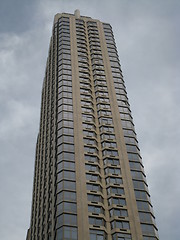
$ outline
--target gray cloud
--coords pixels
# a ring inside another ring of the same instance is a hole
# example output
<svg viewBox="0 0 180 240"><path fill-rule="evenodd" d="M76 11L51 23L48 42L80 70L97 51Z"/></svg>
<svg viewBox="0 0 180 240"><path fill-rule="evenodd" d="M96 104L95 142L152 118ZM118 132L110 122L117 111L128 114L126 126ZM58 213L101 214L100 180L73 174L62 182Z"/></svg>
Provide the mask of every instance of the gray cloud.
<svg viewBox="0 0 180 240"><path fill-rule="evenodd" d="M31 25L29 20L32 19L32 15L35 10L36 2L37 1L33 1L23 0L25 1L19 0L14 1L12 0L8 0L4 1L1 1L0 4L0 14L1 18L0 25L0 32L8 32L10 31L15 33L16 32L20 33L27 30L27 29L31 28Z"/></svg>
<svg viewBox="0 0 180 240"><path fill-rule="evenodd" d="M0 208L1 212L0 221L0 239L6 240L15 239L25 239L26 231L29 226L35 146L39 123L41 89L54 14L58 12L72 12L77 8L81 9L81 14L90 16L112 24L118 49L126 84L144 163L160 234L160 239L167 240L171 239L179 240L178 224L180 211L179 206L180 191L177 186L180 179L178 172L180 165L178 157L179 138L180 134L179 125L180 120L179 103L180 98L179 69L180 58L178 41L180 36L179 23L180 2L167 0L152 1L94 0L89 1L85 0L52 1L48 0L27 2L19 0L10 11L10 1L1 2L0 7L1 18L0 25L0 107L1 111L0 120L0 180L1 191Z"/></svg>

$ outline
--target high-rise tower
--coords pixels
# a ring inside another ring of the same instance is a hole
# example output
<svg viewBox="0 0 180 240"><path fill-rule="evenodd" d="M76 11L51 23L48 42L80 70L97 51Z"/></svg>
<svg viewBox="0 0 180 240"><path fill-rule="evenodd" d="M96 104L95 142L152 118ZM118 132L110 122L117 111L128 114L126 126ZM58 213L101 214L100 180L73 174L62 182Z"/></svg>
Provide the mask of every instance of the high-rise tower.
<svg viewBox="0 0 180 240"><path fill-rule="evenodd" d="M158 236L143 167L131 113L112 30L111 25L83 16L76 10L75 15L63 13L55 15L53 29L42 92L40 128L37 140L31 221L27 236L27 240L158 240Z"/></svg>

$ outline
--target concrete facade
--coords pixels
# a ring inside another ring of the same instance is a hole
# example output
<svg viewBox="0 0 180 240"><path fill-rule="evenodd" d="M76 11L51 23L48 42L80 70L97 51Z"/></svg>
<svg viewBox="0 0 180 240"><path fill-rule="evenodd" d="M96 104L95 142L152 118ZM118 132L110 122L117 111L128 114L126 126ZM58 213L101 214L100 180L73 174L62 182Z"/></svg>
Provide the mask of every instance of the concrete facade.
<svg viewBox="0 0 180 240"><path fill-rule="evenodd" d="M27 235L27 239L34 240L130 240L158 240L158 235L142 162L124 82L112 29L110 25L81 15L77 9L75 15L64 13L55 15L46 68L46 72L43 84L41 110L40 128L37 141L31 219L30 228Z"/></svg>

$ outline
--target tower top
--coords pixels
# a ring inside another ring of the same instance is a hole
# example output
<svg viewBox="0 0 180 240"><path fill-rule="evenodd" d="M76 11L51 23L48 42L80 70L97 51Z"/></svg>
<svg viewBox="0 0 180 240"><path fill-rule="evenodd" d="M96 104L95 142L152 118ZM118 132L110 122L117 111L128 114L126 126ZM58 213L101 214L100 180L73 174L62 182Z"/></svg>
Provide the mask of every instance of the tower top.
<svg viewBox="0 0 180 240"><path fill-rule="evenodd" d="M80 18L80 10L78 9L77 8L74 12L74 14L76 18Z"/></svg>

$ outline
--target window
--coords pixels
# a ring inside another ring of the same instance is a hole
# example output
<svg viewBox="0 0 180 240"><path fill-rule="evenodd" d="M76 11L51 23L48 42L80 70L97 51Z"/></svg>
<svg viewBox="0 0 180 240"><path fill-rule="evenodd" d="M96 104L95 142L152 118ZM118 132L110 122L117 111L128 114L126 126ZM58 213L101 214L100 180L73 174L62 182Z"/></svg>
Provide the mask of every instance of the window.
<svg viewBox="0 0 180 240"><path fill-rule="evenodd" d="M107 148L105 147L112 148L116 148L117 147L116 142L108 141L107 142L105 141L101 143L102 148Z"/></svg>
<svg viewBox="0 0 180 240"><path fill-rule="evenodd" d="M86 162L85 166L86 170L91 171L98 171L99 173L100 169L99 166L90 164L87 164Z"/></svg>
<svg viewBox="0 0 180 240"><path fill-rule="evenodd" d="M107 167L106 169L105 167L105 172L106 176L108 174L113 174L120 175L121 174L121 170L118 168Z"/></svg>
<svg viewBox="0 0 180 240"><path fill-rule="evenodd" d="M88 201L95 202L99 202L103 203L103 199L102 196L93 194L87 194Z"/></svg>
<svg viewBox="0 0 180 240"><path fill-rule="evenodd" d="M152 222L153 218L152 215L150 213L140 212L139 213L141 223L142 222L149 223L153 223L153 220Z"/></svg>
<svg viewBox="0 0 180 240"><path fill-rule="evenodd" d="M75 192L67 191L62 191L58 193L57 196L57 203L60 203L62 201L76 201L76 193Z"/></svg>
<svg viewBox="0 0 180 240"><path fill-rule="evenodd" d="M91 95L81 94L81 97L82 99L91 101L92 100L92 96Z"/></svg>
<svg viewBox="0 0 180 240"><path fill-rule="evenodd" d="M89 114L94 113L94 110L92 108L86 107L81 107L82 111L82 112L87 113L91 113Z"/></svg>
<svg viewBox="0 0 180 240"><path fill-rule="evenodd" d="M132 130L123 129L124 135L125 136L134 137L135 139L136 135L135 132Z"/></svg>
<svg viewBox="0 0 180 240"><path fill-rule="evenodd" d="M103 218L99 218L89 217L89 224L94 225L101 226L105 226L105 222Z"/></svg>
<svg viewBox="0 0 180 240"><path fill-rule="evenodd" d="M98 97L97 96L97 100L96 98L97 102L104 103L109 103L109 99L108 98ZM98 80L94 81L94 82L96 85L98 81L96 81ZM102 82L99 83L102 84ZM106 83L106 82L105 81L105 83Z"/></svg>
<svg viewBox="0 0 180 240"><path fill-rule="evenodd" d="M135 190L135 193L136 199L147 200L151 201L150 200L148 193L144 191L141 191Z"/></svg>
<svg viewBox="0 0 180 240"><path fill-rule="evenodd" d="M58 82L62 82L63 85L69 85L71 83L70 87L71 85L72 87L72 76L70 75L60 75L62 76L58 76ZM69 61L70 63L70 60L69 59L65 60L63 58L63 62L65 61ZM58 62L60 63L62 60L60 61Z"/></svg>
<svg viewBox="0 0 180 240"><path fill-rule="evenodd" d="M82 114L82 117L83 121L94 122L95 120L93 115L86 114Z"/></svg>
<svg viewBox="0 0 180 240"><path fill-rule="evenodd" d="M98 191L102 192L102 187L98 184L94 184L88 183L86 184L87 190L94 191Z"/></svg>
<svg viewBox="0 0 180 240"><path fill-rule="evenodd" d="M89 83L84 82L86 83L83 82L80 82L80 87L85 88L91 88L91 84Z"/></svg>
<svg viewBox="0 0 180 240"><path fill-rule="evenodd" d="M58 182L57 187L57 191L61 191L65 189L70 190L75 190L76 188L76 183L72 181L62 180L64 181Z"/></svg>
<svg viewBox="0 0 180 240"><path fill-rule="evenodd" d="M129 114L125 113L120 113L121 119L126 120L128 120L132 121L132 118L130 114L128 113Z"/></svg>
<svg viewBox="0 0 180 240"><path fill-rule="evenodd" d="M104 165L109 164L115 165L119 165L119 159L107 158L106 158L103 160L104 164ZM119 170L120 173L118 174L121 174L120 169Z"/></svg>
<svg viewBox="0 0 180 240"><path fill-rule="evenodd" d="M74 141L74 137L69 135L63 135L57 139L57 145L59 145L63 143L63 142L72 143L72 145Z"/></svg>
<svg viewBox="0 0 180 240"><path fill-rule="evenodd" d="M114 132L114 128L109 126L101 126L100 129L101 132L108 132L113 133Z"/></svg>
<svg viewBox="0 0 180 240"><path fill-rule="evenodd" d="M77 204L72 202L61 202L61 203L57 205L57 210L56 215L59 215L63 213L61 212L71 212L76 213L77 211Z"/></svg>
<svg viewBox="0 0 180 240"><path fill-rule="evenodd" d="M143 236L143 240L157 240L157 238L156 237L152 237L151 235L151 237Z"/></svg>
<svg viewBox="0 0 180 240"><path fill-rule="evenodd" d="M131 129L132 128L133 130L134 126L133 123L131 121L125 120L121 120L122 127L125 128L130 128Z"/></svg>
<svg viewBox="0 0 180 240"><path fill-rule="evenodd" d="M130 160L129 165L130 163L130 168L134 170L139 170L143 171L143 168L140 162L131 162Z"/></svg>
<svg viewBox="0 0 180 240"><path fill-rule="evenodd" d="M82 125L84 126L82 127L90 130L95 130L96 128L94 124L88 123L83 123Z"/></svg>
<svg viewBox="0 0 180 240"><path fill-rule="evenodd" d="M104 209L101 207L100 206L88 205L88 212L99 214L104 214Z"/></svg>
<svg viewBox="0 0 180 240"><path fill-rule="evenodd" d="M65 98L72 98L72 92L60 92L62 93L58 93L58 99Z"/></svg>
<svg viewBox="0 0 180 240"><path fill-rule="evenodd" d="M139 148L137 146L133 145L127 145L126 143L126 148L128 152L135 152L139 153Z"/></svg>
<svg viewBox="0 0 180 240"><path fill-rule="evenodd" d="M77 225L77 216L72 214L61 214L61 215L57 217L57 227L59 227L63 225Z"/></svg>
<svg viewBox="0 0 180 240"><path fill-rule="evenodd" d="M111 116L111 111L105 110L98 110L98 116Z"/></svg>
<svg viewBox="0 0 180 240"><path fill-rule="evenodd" d="M71 227L65 226L63 227L62 227L57 230L56 239L57 240L63 240L61 239L68 240L78 240L77 233L77 228L75 227Z"/></svg>
<svg viewBox="0 0 180 240"><path fill-rule="evenodd" d="M63 104L59 106L58 109L58 113L62 112L63 111L72 111L73 109L72 105L69 105Z"/></svg>
<svg viewBox="0 0 180 240"><path fill-rule="evenodd" d="M138 154L134 153L128 153L128 158L129 160L140 161L140 158Z"/></svg>
<svg viewBox="0 0 180 240"><path fill-rule="evenodd" d="M89 137L96 137L98 135L93 131L91 131L83 130L83 135Z"/></svg>
<svg viewBox="0 0 180 240"><path fill-rule="evenodd" d="M126 202L124 198L118 198L112 197L108 199L108 202L109 206L115 204L113 205L125 206L126 204Z"/></svg>
<svg viewBox="0 0 180 240"><path fill-rule="evenodd" d="M133 184L135 189L146 190L147 190L147 185L144 183L146 182L133 180Z"/></svg>
<svg viewBox="0 0 180 240"><path fill-rule="evenodd" d="M151 207L152 208L149 202L143 201L136 200L138 201L136 201L137 203L138 210L143 211L151 211Z"/></svg>
<svg viewBox="0 0 180 240"><path fill-rule="evenodd" d="M125 221L121 221L115 220L111 222L111 227L112 229L116 228L125 229L130 229L129 222Z"/></svg>
<svg viewBox="0 0 180 240"><path fill-rule="evenodd" d="M114 233L112 237L112 240L132 240L131 235L130 234L120 233Z"/></svg>
<svg viewBox="0 0 180 240"><path fill-rule="evenodd" d="M106 180L106 184L122 184L123 183L122 178L112 177L107 177Z"/></svg>
<svg viewBox="0 0 180 240"><path fill-rule="evenodd" d="M57 147L57 153L59 153L63 151L67 151L74 152L74 145L72 144L67 144L63 143Z"/></svg>
<svg viewBox="0 0 180 240"><path fill-rule="evenodd" d="M85 138L83 140L85 144L90 145L96 145L97 147L97 141L95 139Z"/></svg>
<svg viewBox="0 0 180 240"><path fill-rule="evenodd" d="M74 130L71 128L63 127L57 131L57 135L60 136L62 136L64 134L73 135L74 134Z"/></svg>
<svg viewBox="0 0 180 240"><path fill-rule="evenodd" d="M94 153L98 154L98 149L95 147L91 147L85 146L84 149L84 151L90 153Z"/></svg>
<svg viewBox="0 0 180 240"><path fill-rule="evenodd" d="M58 129L64 127L68 127L73 128L74 125L73 122L74 121L62 119L59 123L58 121Z"/></svg>
<svg viewBox="0 0 180 240"><path fill-rule="evenodd" d="M105 156L109 155L110 156L115 156L113 157L118 156L118 152L119 151L115 150L106 149L102 151L102 155Z"/></svg>
<svg viewBox="0 0 180 240"><path fill-rule="evenodd" d="M142 172L138 171L135 171L131 170L131 174L133 179L145 180L145 176Z"/></svg>
<svg viewBox="0 0 180 240"><path fill-rule="evenodd" d="M95 174L86 173L86 179L89 180L96 181L100 181L100 176Z"/></svg>
<svg viewBox="0 0 180 240"><path fill-rule="evenodd" d="M127 99L123 99L122 96L122 94L120 99L124 100L125 101L120 101L124 103L124 105L126 105L126 107L124 106L122 107L123 106L118 106L119 112L122 113L122 112L125 113L129 113L130 114L131 113L129 108L127 107ZM117 96L118 98L118 95ZM133 128L133 130L134 130L134 129Z"/></svg>
<svg viewBox="0 0 180 240"><path fill-rule="evenodd" d="M85 153L85 160L88 161L95 162L99 162L99 158L97 156L87 155Z"/></svg>
<svg viewBox="0 0 180 240"><path fill-rule="evenodd" d="M81 100L81 105L91 107L93 107L93 103L90 101Z"/></svg>
<svg viewBox="0 0 180 240"><path fill-rule="evenodd" d="M62 86L66 86L71 87L72 85L72 80L71 80L66 79L68 80L62 79L62 76L61 76L59 77L58 78L58 88L60 88ZM70 90L69 88L68 91ZM68 74L68 76L69 76L69 75Z"/></svg>
<svg viewBox="0 0 180 240"><path fill-rule="evenodd" d="M62 179L75 180L75 172L71 171L63 170L57 174L57 181L61 181Z"/></svg>
<svg viewBox="0 0 180 240"><path fill-rule="evenodd" d="M108 104L99 104L101 103L97 104L97 108L98 110L101 109L110 109L110 105Z"/></svg>
<svg viewBox="0 0 180 240"><path fill-rule="evenodd" d="M66 160L74 161L75 157L74 158L74 153L66 152L61 152L57 157L57 162L60 162Z"/></svg>
<svg viewBox="0 0 180 240"><path fill-rule="evenodd" d="M141 222L141 226L143 234L151 235L156 236L156 231L157 231L153 225L146 224L142 224Z"/></svg>
<svg viewBox="0 0 180 240"><path fill-rule="evenodd" d="M101 140L107 139L108 140L115 140L115 135L113 134L112 134L105 133L101 134L100 138L101 136Z"/></svg>
<svg viewBox="0 0 180 240"><path fill-rule="evenodd" d="M109 118L101 117L99 119L99 124L106 124L104 125L108 124L106 125L112 125L113 124L112 119L113 118Z"/></svg>
<svg viewBox="0 0 180 240"><path fill-rule="evenodd" d="M124 189L123 188L115 187L111 187L107 188L107 193L108 195L113 194L123 195L124 193Z"/></svg>
<svg viewBox="0 0 180 240"><path fill-rule="evenodd" d="M75 163L73 162L67 161L63 161L59 163L58 163L57 167L57 171L60 171L64 169L73 170L75 170Z"/></svg>
<svg viewBox="0 0 180 240"><path fill-rule="evenodd" d="M101 230L98 230L90 229L90 240L106 240L107 238L107 236L105 232Z"/></svg>
<svg viewBox="0 0 180 240"><path fill-rule="evenodd" d="M116 216L127 217L128 215L127 210L123 209L113 209L115 208L111 209L110 212L109 210L111 218L112 216Z"/></svg>
<svg viewBox="0 0 180 240"><path fill-rule="evenodd" d="M58 121L63 119L64 118L69 120L73 120L73 112L65 111L61 111L63 112L58 113Z"/></svg>

